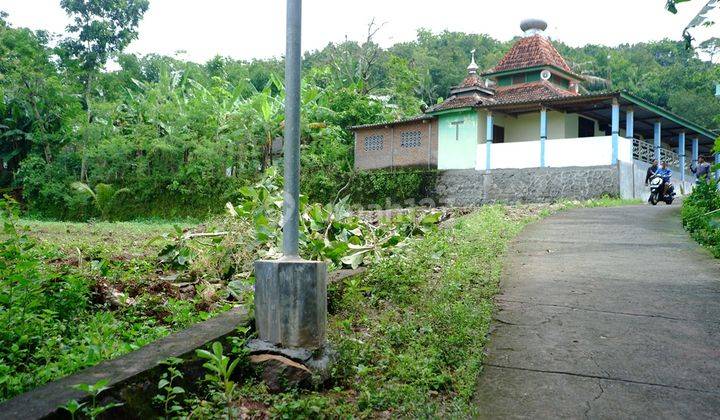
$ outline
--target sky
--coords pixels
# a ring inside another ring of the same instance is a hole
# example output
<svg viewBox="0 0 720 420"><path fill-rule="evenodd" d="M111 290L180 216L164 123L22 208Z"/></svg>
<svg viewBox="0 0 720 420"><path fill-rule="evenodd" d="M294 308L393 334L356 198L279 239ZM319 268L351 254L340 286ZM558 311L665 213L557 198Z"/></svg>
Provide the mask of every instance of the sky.
<svg viewBox="0 0 720 420"><path fill-rule="evenodd" d="M303 50L321 49L330 42L349 40L364 40L371 20L383 25L375 40L384 47L414 39L418 28L426 28L436 32L446 30L488 34L496 39L507 40L521 34L519 24L522 19L536 17L548 21L547 35L575 47L591 43L614 46L623 43L634 43L668 38L680 39L683 28L704 4L705 0L696 0L680 5L678 15L673 15L664 10L665 0L511 0L498 1L478 0L444 0L438 1L416 0L303 0ZM285 48L285 0L150 0L150 7L139 28L139 38L128 47L128 52L143 54L154 53L169 55L184 51L179 57L202 63L217 55L241 59L281 57ZM9 21L13 26L48 30L55 33L63 33L69 20L59 5L59 0L0 0L0 9L9 13ZM720 22L713 27L698 31L696 38L701 39L720 35Z"/></svg>

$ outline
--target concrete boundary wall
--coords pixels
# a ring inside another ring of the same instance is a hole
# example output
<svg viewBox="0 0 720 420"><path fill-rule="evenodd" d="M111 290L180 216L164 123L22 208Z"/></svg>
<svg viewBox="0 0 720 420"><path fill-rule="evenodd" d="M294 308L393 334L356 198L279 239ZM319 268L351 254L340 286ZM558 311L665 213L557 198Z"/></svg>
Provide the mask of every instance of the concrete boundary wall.
<svg viewBox="0 0 720 420"><path fill-rule="evenodd" d="M436 190L441 205L458 206L477 205L497 203L516 203L553 202L562 199L574 199L581 200L606 196L620 196L619 166L614 165L584 167L499 169L489 171L465 170L442 171L439 175Z"/></svg>
<svg viewBox="0 0 720 420"><path fill-rule="evenodd" d="M617 165L610 165L575 167L559 167L479 170L457 170L439 171L437 180L436 193L440 204L450 206L468 206L498 203L532 203L553 202L563 199L585 200L605 196L647 200L650 191L644 182L649 164L635 160L634 162L619 161ZM678 196L691 193L695 177L686 173L686 182L681 184L678 168L671 168L674 174L673 180Z"/></svg>

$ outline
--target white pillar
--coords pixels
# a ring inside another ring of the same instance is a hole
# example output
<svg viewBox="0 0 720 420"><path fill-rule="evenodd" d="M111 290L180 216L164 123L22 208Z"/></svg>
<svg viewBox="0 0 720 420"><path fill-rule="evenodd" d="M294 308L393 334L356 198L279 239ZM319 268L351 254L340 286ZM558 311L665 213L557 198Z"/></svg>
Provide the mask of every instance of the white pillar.
<svg viewBox="0 0 720 420"><path fill-rule="evenodd" d="M543 106L540 113L540 167L545 167L545 143L547 139L547 110Z"/></svg>
<svg viewBox="0 0 720 420"><path fill-rule="evenodd" d="M626 135L625 137L629 139L633 139L634 137L634 111L632 107L631 107L627 109L626 114Z"/></svg>
<svg viewBox="0 0 720 420"><path fill-rule="evenodd" d="M685 139L685 132L683 131L679 133L678 140L678 148L680 172L680 179L681 183L685 183Z"/></svg>
<svg viewBox="0 0 720 420"><path fill-rule="evenodd" d="M696 167L698 161L699 151L699 139L697 138L693 138L692 141L692 150L691 163L694 168Z"/></svg>
<svg viewBox="0 0 720 420"><path fill-rule="evenodd" d="M617 99L613 99L612 106L612 118L611 122L612 142L612 155L611 164L613 165L617 164L618 160L619 138L620 115L620 111L619 104Z"/></svg>
<svg viewBox="0 0 720 420"><path fill-rule="evenodd" d="M661 137L661 121L656 121L654 124L654 159L659 161L660 159Z"/></svg>
<svg viewBox="0 0 720 420"><path fill-rule="evenodd" d="M491 151L493 140L493 130L494 124L492 111L488 111L486 121L486 170L490 172L491 166Z"/></svg>

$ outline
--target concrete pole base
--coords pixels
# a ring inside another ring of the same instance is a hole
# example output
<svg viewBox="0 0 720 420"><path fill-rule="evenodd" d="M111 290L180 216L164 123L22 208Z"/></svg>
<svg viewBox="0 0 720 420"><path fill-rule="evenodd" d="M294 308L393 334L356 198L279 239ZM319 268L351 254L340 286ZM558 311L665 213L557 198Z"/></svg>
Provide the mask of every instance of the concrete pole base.
<svg viewBox="0 0 720 420"><path fill-rule="evenodd" d="M283 259L275 261L255 261L255 314L257 331L260 339L278 347L287 348L302 348L311 350L324 348L326 340L327 304L327 265L323 262L307 261L299 259Z"/></svg>
<svg viewBox="0 0 720 420"><path fill-rule="evenodd" d="M263 378L270 390L278 392L293 387L316 387L327 379L332 358L326 342L327 304L327 267L325 262L306 261L298 258L273 261L256 261L255 266L255 318L259 339L250 341L248 345L251 353L251 361L260 367Z"/></svg>

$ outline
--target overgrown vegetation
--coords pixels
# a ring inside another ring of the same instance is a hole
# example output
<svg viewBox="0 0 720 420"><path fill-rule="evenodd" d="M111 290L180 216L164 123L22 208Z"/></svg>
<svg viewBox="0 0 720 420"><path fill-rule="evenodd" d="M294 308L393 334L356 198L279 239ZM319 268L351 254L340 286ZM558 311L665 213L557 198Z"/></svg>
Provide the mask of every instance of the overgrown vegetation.
<svg viewBox="0 0 720 420"><path fill-rule="evenodd" d="M65 220L204 217L221 213L224 203L238 198L238 189L258 182L264 169L281 164L281 157L273 154L273 143L282 136L284 91L282 59L241 61L218 57L202 65L156 54L142 57L122 53L123 48L136 34L136 26L148 2L133 0L126 14L113 14L116 1L102 2L102 7L86 11L86 2L62 1L76 21L66 38L12 27L0 15L0 192L12 192L32 216ZM373 25L366 41L337 43L305 54L302 93L302 189L312 202L331 203L345 185L353 203L384 205L388 197L396 204L418 197L431 173L354 174L352 138L346 127L420 114L422 107L434 104L465 77L469 51L476 48L479 67L491 68L511 46L485 35L419 30L416 40L381 49L373 40L379 27ZM592 45L576 48L556 43L571 65L589 81L583 87L590 91L624 88L712 129L719 127L720 102L713 96L714 81L720 79L719 66L700 59L680 41L663 41L615 47ZM80 35L98 37L99 55L77 42ZM96 14L114 31L89 31L90 18ZM108 72L99 70L112 58L121 69ZM74 182L81 182L89 188L73 189Z"/></svg>
<svg viewBox="0 0 720 420"><path fill-rule="evenodd" d="M718 182L714 180L707 183L698 183L691 194L684 200L682 208L682 219L683 225L694 239L705 246L712 252L715 257L720 258L720 191L718 191Z"/></svg>
<svg viewBox="0 0 720 420"><path fill-rule="evenodd" d="M252 263L259 258L273 258L279 255L281 236L281 189L276 171L269 167L266 176L256 186L240 188L238 201L227 204L228 215L216 218L191 230L180 226L144 224L134 226L128 223L87 225L33 222L39 232L32 233L17 220L18 207L10 200L5 201L0 217L4 224L0 255L0 398L4 399L43 383L132 350L238 303L252 303ZM311 204L303 196L300 203L301 221L300 253L308 259L328 261L331 268L356 267L378 261L404 247L409 239L432 231L446 214L432 211L404 211L389 217L367 221L350 212L345 198L329 205ZM77 237L78 231L93 234L91 238Z"/></svg>
<svg viewBox="0 0 720 420"><path fill-rule="evenodd" d="M0 237L0 362L0 401L41 384L138 348L190 323L207 318L208 312L196 309L193 299L181 300L176 297L164 296L151 284L154 265L142 256L130 256L105 249L101 238L94 244L80 244L85 238L71 238L74 246L70 249L39 241L17 218L17 206L6 200L0 214L4 232ZM128 245L117 241L116 246ZM213 310L223 310L219 305ZM63 227L66 232L73 228Z"/></svg>
<svg viewBox="0 0 720 420"><path fill-rule="evenodd" d="M636 201L605 199L599 201L567 202L549 205L509 206L490 206L449 222L441 229L411 240L388 257L369 267L366 273L329 285L329 339L337 354L330 381L320 388L312 390L292 389L284 393L270 393L258 374L248 365L247 352L224 353L218 344L213 344L212 351L203 351L204 358L212 361L205 390L184 400L182 410L209 417L228 416L232 417L283 418L468 417L474 415L472 398L477 378L482 369L483 351L493 311L492 297L498 292L503 256L509 243L526 224L559 209L630 204ZM216 373L237 363L243 366L241 374L229 379Z"/></svg>

